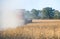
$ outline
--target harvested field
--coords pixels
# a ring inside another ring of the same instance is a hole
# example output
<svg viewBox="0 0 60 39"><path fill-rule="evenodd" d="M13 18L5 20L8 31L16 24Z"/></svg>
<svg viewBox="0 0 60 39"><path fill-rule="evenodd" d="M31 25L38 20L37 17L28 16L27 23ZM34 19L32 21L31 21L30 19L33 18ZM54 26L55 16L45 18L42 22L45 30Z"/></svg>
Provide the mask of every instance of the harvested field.
<svg viewBox="0 0 60 39"><path fill-rule="evenodd" d="M0 32L0 39L60 39L60 20L58 21L45 21L47 20L39 22L35 23L37 22L30 23L21 27L17 27L16 29L10 29L3 31Z"/></svg>

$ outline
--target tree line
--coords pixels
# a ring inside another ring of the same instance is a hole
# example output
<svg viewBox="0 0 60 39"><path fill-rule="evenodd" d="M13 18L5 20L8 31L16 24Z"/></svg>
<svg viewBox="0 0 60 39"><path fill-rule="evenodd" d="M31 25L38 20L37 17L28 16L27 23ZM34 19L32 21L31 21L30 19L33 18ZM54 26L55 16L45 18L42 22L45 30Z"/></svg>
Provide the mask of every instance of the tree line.
<svg viewBox="0 0 60 39"><path fill-rule="evenodd" d="M54 9L50 7L46 7L41 10L33 9L30 11L26 11L25 14L25 18L30 19L60 19L60 12L59 11Z"/></svg>

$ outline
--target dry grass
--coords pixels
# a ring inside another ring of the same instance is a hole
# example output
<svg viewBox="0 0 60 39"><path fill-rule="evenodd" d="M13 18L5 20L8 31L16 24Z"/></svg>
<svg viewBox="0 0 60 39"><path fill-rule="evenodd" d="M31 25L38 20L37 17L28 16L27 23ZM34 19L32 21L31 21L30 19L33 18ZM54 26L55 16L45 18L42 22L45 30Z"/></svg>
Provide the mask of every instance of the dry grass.
<svg viewBox="0 0 60 39"><path fill-rule="evenodd" d="M1 32L0 33L0 39L60 39L60 22L59 21L53 22L51 22L47 21L49 22L44 21L46 22L36 23L32 23L25 25L21 27L19 27L15 29L9 29L5 31Z"/></svg>

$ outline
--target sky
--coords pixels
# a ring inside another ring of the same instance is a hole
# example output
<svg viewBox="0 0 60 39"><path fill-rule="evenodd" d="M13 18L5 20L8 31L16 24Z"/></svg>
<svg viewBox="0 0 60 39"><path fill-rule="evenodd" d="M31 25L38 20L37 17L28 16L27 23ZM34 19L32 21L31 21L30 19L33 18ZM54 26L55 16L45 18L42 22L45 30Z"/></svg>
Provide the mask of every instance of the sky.
<svg viewBox="0 0 60 39"><path fill-rule="evenodd" d="M52 7L53 9L60 10L60 0L0 0L0 3L3 9L5 8L6 9L23 9L30 10L34 8L35 9L39 9L40 10L45 7Z"/></svg>

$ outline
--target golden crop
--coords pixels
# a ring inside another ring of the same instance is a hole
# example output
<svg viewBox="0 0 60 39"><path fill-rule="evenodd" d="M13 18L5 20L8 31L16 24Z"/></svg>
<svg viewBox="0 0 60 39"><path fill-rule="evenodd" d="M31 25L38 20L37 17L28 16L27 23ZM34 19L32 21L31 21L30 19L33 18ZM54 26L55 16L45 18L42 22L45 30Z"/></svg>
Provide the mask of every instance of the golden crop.
<svg viewBox="0 0 60 39"><path fill-rule="evenodd" d="M44 22L31 23L30 23L21 27L17 27L16 29L9 29L5 31L0 32L0 38L5 39L60 39L60 22L59 21L53 22L51 22L47 21L49 22L44 21Z"/></svg>

